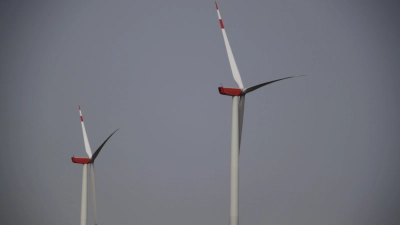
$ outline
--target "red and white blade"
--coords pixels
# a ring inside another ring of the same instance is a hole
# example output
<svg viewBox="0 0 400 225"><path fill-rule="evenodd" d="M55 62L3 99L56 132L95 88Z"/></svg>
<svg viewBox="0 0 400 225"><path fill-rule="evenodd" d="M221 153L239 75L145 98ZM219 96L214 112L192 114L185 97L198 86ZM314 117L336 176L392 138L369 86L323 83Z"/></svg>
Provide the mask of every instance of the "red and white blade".
<svg viewBox="0 0 400 225"><path fill-rule="evenodd" d="M93 157L92 156L92 153L88 139L85 127L83 118L80 106L79 107L80 118L81 122L83 135L84 143L86 152L89 158Z"/></svg>
<svg viewBox="0 0 400 225"><path fill-rule="evenodd" d="M236 64L227 36L225 30L224 26L219 10L217 2L215 2L219 20L226 48L230 65L234 79L238 85L240 89L243 89L244 88L239 71Z"/></svg>

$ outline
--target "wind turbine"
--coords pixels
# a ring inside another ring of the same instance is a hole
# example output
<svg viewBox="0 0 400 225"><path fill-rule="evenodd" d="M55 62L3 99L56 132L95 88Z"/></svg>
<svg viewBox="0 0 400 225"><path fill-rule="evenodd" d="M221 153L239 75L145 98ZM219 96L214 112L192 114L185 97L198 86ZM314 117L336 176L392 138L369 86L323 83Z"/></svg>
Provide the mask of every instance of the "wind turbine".
<svg viewBox="0 0 400 225"><path fill-rule="evenodd" d="M227 52L228 57L234 80L235 80L239 88L229 88L221 86L218 88L221 95L225 95L232 96L232 122L231 145L231 173L230 190L231 188L230 197L230 225L239 225L238 210L238 194L239 158L242 130L244 110L245 99L245 95L257 89L269 84L282 80L295 77L299 77L295 76L287 77L262 83L248 88L244 88L239 71L236 64L228 39L226 33L222 19L219 10L217 2L215 2L216 7L222 33ZM303 76L305 75L298 75Z"/></svg>
<svg viewBox="0 0 400 225"><path fill-rule="evenodd" d="M98 148L93 155L90 147L88 139L80 106L79 105L79 110L84 142L85 148L88 158L82 158L72 157L72 162L83 165L82 185L81 208L81 220L80 225L86 225L87 221L87 176L88 172L87 171L87 166L90 165L91 190L92 196L93 207L94 219L95 225L97 225L96 204L95 185L94 168L94 164L95 160L103 147L108 140L118 129L113 132Z"/></svg>

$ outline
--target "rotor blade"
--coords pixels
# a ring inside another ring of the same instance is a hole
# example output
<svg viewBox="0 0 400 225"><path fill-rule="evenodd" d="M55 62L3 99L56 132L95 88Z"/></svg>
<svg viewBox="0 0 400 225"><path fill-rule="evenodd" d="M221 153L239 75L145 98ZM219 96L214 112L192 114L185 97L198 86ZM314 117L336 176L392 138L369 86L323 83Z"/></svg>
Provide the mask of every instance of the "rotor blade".
<svg viewBox="0 0 400 225"><path fill-rule="evenodd" d="M101 150L110 137L117 131L119 130L119 128L113 132L99 147L95 152L92 157L90 162L93 163Z"/></svg>
<svg viewBox="0 0 400 225"><path fill-rule="evenodd" d="M97 225L97 219L96 202L95 185L95 178L94 169L94 165L92 162L90 165L90 172L91 184L92 200L93 205L94 221L95 225Z"/></svg>
<svg viewBox="0 0 400 225"><path fill-rule="evenodd" d="M231 48L227 37L222 19L220 15L220 14L217 2L215 2L219 20L226 48L230 65L234 79L238 85L240 89L243 89L244 88L239 71L236 64Z"/></svg>
<svg viewBox="0 0 400 225"><path fill-rule="evenodd" d="M243 94L246 94L255 90L266 85L279 81L287 79L297 77L304 76L306 75L297 75L299 76L295 76L287 77L283 78L271 81L270 81L256 85L248 88L244 89Z"/></svg>
<svg viewBox="0 0 400 225"><path fill-rule="evenodd" d="M241 141L242 131L243 121L244 113L245 97L245 95L242 95L240 98L239 105L238 110L239 108L239 114L238 112L239 116L239 154L240 152Z"/></svg>
<svg viewBox="0 0 400 225"><path fill-rule="evenodd" d="M81 123L83 135L85 148L87 154L90 159L92 157L92 153L88 139L85 127L83 118L80 106L79 105L79 110Z"/></svg>

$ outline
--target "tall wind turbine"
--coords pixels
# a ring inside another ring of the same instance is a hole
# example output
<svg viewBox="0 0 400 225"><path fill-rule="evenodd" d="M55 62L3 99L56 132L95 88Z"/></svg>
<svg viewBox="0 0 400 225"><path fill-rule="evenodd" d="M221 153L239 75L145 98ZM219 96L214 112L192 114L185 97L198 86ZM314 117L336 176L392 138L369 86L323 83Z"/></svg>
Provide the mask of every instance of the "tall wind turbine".
<svg viewBox="0 0 400 225"><path fill-rule="evenodd" d="M292 76L270 81L253 86L252 87L244 88L239 71L236 64L231 48L229 43L221 16L219 10L217 2L215 2L216 7L222 33L227 52L228 57L234 80L235 80L239 88L228 88L223 86L219 87L219 94L224 95L232 96L232 122L231 145L231 181L230 186L231 190L230 195L230 225L239 225L238 210L238 183L239 169L238 165L239 161L239 155L241 140L244 110L245 99L245 95L257 89L269 84L282 80L299 76Z"/></svg>
<svg viewBox="0 0 400 225"><path fill-rule="evenodd" d="M94 220L95 225L97 225L96 204L95 185L94 168L94 164L95 160L103 147L108 140L118 129L113 132L100 146L93 155L90 147L88 139L80 106L79 105L79 110L84 142L85 148L88 158L82 158L72 157L72 162L83 165L82 185L81 208L81 220L80 225L86 225L87 221L87 176L88 172L87 171L87 166L90 165L91 190L93 206Z"/></svg>

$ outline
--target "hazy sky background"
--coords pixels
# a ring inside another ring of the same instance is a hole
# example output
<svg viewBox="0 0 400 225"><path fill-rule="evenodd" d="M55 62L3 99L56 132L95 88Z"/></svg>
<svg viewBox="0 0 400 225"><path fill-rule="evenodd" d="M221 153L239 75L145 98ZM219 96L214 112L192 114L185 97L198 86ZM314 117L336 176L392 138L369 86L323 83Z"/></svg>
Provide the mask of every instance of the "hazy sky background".
<svg viewBox="0 0 400 225"><path fill-rule="evenodd" d="M217 88L220 84L236 87L231 72L213 1L155 0L150 1L114 0L22 1L0 1L0 90L1 112L0 215L1 224L51 224L74 225L79 223L81 191L82 166L71 162L71 156L86 157L78 111L81 105L91 146L94 151L113 130L121 128L108 142L96 161L97 206L99 224L174 225L214 225L229 224L229 206L231 97L219 95ZM400 119L399 95L400 77L400 5L399 1L345 0L302 0L234 1L219 0L220 11L245 87L282 77L303 74L309 76L278 82L247 95L240 161L240 192L239 215L241 224L389 225L400 224ZM88 198L88 224L93 224L91 202Z"/></svg>

